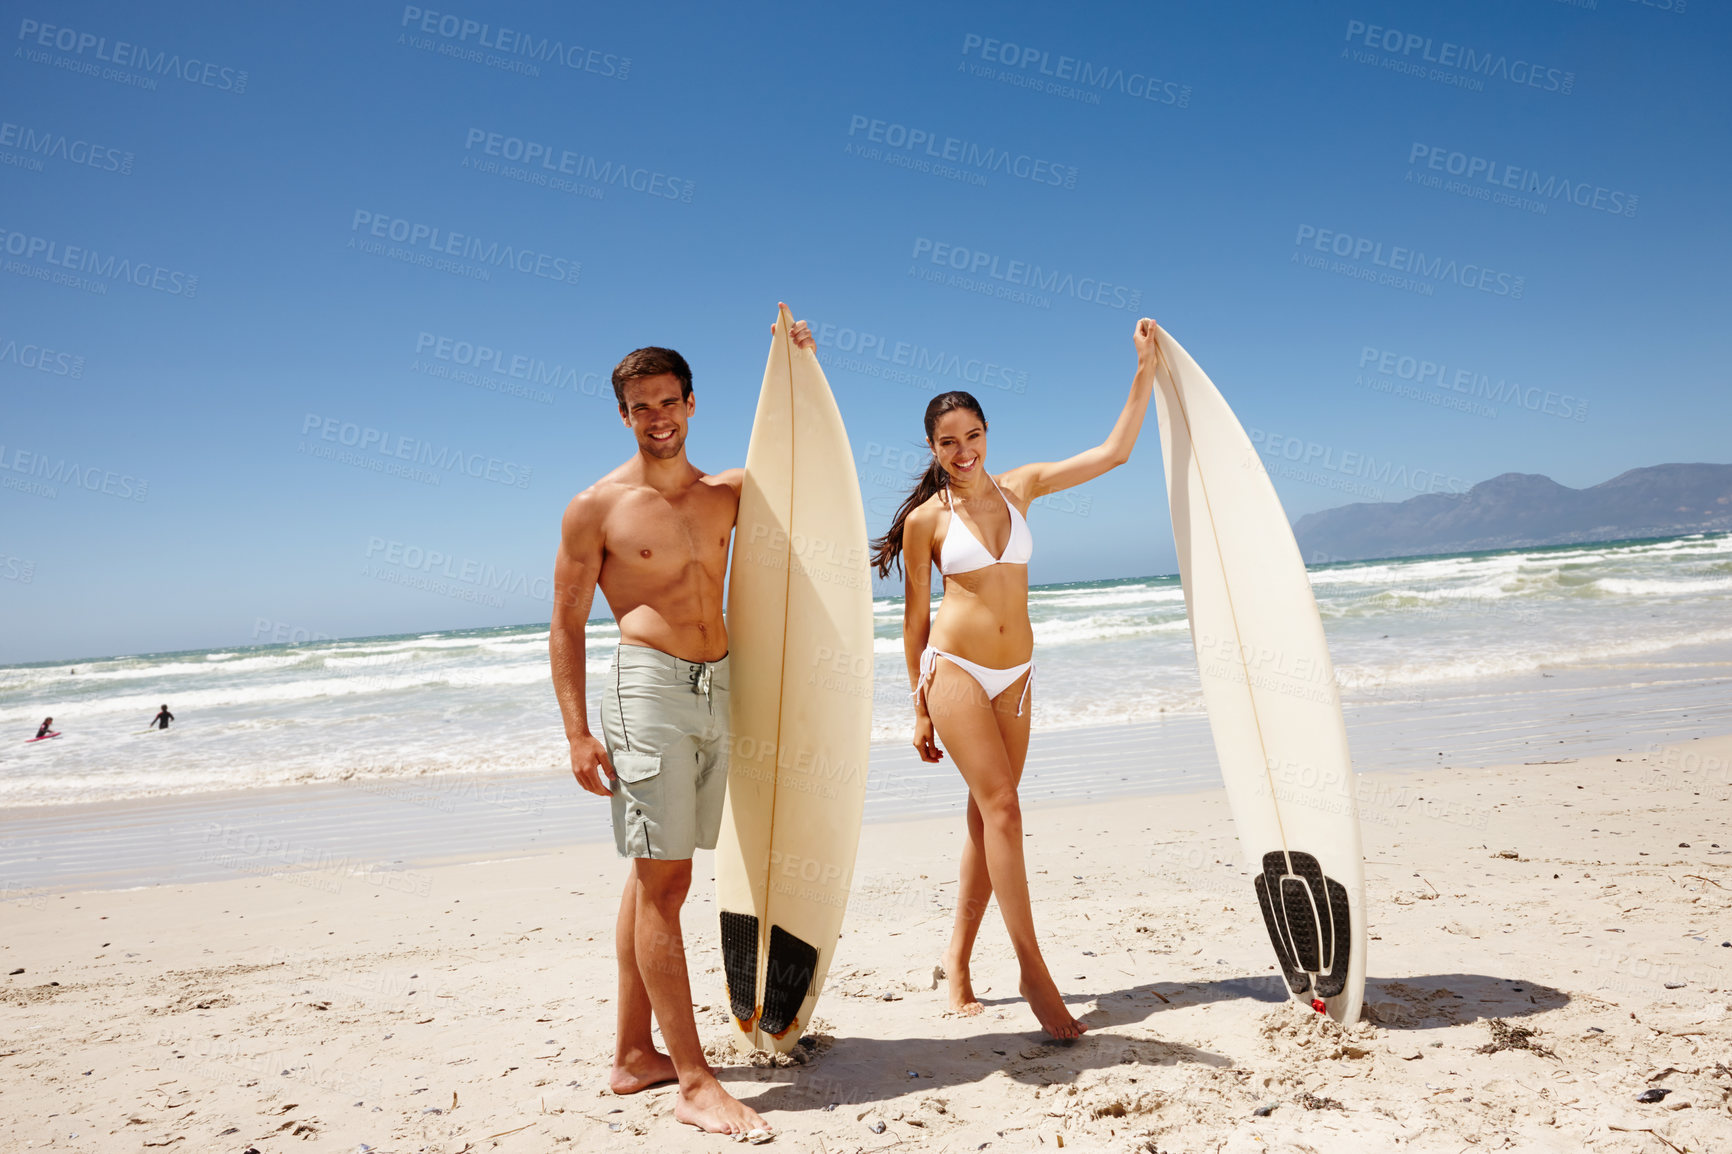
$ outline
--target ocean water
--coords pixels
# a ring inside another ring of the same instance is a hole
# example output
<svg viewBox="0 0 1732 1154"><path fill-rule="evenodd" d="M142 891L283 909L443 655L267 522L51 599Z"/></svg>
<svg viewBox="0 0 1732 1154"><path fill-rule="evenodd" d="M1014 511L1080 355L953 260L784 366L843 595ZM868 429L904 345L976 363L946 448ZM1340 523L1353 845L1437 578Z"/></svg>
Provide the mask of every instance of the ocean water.
<svg viewBox="0 0 1732 1154"><path fill-rule="evenodd" d="M569 761L548 673L545 625L119 657L77 663L0 667L0 806L29 806L187 794L299 783L471 774L563 773ZM1662 713L1669 701L1711 728L1715 708L1732 719L1732 540L1722 535L1326 565L1310 570L1354 736L1355 717L1450 717L1454 735L1501 726L1530 746L1546 729L1547 694L1569 687L1578 703L1643 693ZM1038 668L1032 723L1037 732L1201 717L1203 709L1179 579L1169 576L1036 587L1030 594ZM900 632L901 600L875 602L875 741L905 742L912 718ZM618 632L607 622L588 626L590 678L603 675ZM167 732L144 731L163 702L179 719ZM25 744L48 714L64 737ZM1402 740L1423 747L1426 734L1407 732Z"/></svg>

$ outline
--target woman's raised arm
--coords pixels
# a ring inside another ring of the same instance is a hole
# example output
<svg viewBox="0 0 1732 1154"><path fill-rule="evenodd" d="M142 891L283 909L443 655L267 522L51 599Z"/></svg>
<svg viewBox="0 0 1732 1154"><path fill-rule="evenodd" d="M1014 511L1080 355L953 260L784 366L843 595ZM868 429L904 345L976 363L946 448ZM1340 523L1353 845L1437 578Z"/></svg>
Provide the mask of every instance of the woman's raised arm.
<svg viewBox="0 0 1732 1154"><path fill-rule="evenodd" d="M1146 318L1139 321L1133 335L1138 361L1129 395L1111 432L1100 444L1062 461L1031 463L1009 471L1003 477L1005 486L1011 488L1027 501L1084 483L1128 461L1140 433L1151 395L1154 373L1159 354L1156 338L1158 327L1154 320Z"/></svg>

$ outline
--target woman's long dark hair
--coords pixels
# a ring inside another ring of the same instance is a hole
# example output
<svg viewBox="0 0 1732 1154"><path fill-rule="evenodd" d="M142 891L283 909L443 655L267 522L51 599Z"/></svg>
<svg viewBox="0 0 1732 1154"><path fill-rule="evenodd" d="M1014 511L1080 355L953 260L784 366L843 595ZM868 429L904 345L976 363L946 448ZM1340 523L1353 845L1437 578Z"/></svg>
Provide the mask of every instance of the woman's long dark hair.
<svg viewBox="0 0 1732 1154"><path fill-rule="evenodd" d="M898 509L886 533L871 543L874 553L872 560L880 578L887 578L893 566L900 569L905 520L912 511L949 484L948 474L934 457L919 478L911 493ZM945 414L957 410L965 410L973 413L985 425L986 419L979 403L971 394L963 391L950 391L934 396L925 410L924 426L928 442L932 442L937 421Z"/></svg>

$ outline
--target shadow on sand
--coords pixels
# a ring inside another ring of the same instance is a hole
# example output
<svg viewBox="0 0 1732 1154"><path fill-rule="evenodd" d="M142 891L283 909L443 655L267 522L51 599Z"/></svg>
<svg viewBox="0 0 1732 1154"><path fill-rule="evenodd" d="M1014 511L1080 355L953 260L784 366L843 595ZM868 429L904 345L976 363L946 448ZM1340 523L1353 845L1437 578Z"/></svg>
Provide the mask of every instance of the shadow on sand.
<svg viewBox="0 0 1732 1154"><path fill-rule="evenodd" d="M1168 1066L1187 1062L1225 1069L1236 1064L1226 1055L1178 1043L1106 1032L1148 1020L1164 1010L1244 999L1273 1006L1289 1000L1284 981L1270 974L1191 983L1154 982L1096 995L1096 1007L1080 1017L1091 1032L1073 1043L1051 1041L1030 1021L1027 1031L986 1033L960 1038L895 1038L839 1037L808 1065L770 1069L740 1066L719 1069L716 1074L739 1094L761 1084L763 1090L747 1099L756 1110L807 1110L869 1105L919 1091L947 1089L979 1082L999 1072L1027 1086L1071 1083L1082 1071L1123 1065ZM1565 992L1526 980L1460 973L1367 980L1366 1020L1392 1030L1441 1028L1492 1018L1514 1018L1559 1008L1571 1000ZM1012 1006L1022 998L981 999L988 1006Z"/></svg>

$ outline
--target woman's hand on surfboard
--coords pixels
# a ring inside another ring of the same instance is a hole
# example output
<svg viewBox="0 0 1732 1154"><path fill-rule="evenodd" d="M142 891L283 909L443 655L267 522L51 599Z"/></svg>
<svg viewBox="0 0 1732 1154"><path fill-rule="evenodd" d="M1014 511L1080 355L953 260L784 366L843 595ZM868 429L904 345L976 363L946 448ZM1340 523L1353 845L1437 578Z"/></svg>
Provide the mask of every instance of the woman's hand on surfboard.
<svg viewBox="0 0 1732 1154"><path fill-rule="evenodd" d="M1142 318L1138 322L1133 334L1133 341L1136 348L1139 360L1147 360L1156 355L1158 324L1151 318Z"/></svg>
<svg viewBox="0 0 1732 1154"><path fill-rule="evenodd" d="M790 331L790 335L797 347L808 349L815 349L815 341L810 332L809 325L806 320L798 320L793 325ZM779 308L786 308L785 303L779 302ZM775 323L772 323L772 334L775 330Z"/></svg>
<svg viewBox="0 0 1732 1154"><path fill-rule="evenodd" d="M604 744L592 734L585 734L570 741L572 771L580 786L587 791L600 796L611 796L611 785L616 776L608 759Z"/></svg>
<svg viewBox="0 0 1732 1154"><path fill-rule="evenodd" d="M936 762L942 759L944 755L937 743L934 727L930 717L922 713L916 716L913 744L922 760L926 762Z"/></svg>

